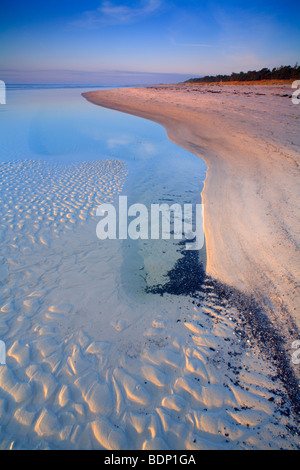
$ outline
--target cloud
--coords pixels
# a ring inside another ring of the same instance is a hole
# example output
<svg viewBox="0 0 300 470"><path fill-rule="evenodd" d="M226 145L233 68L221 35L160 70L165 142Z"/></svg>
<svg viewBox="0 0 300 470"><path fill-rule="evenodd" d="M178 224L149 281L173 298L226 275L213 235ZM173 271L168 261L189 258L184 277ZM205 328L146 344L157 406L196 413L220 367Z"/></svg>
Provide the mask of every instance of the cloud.
<svg viewBox="0 0 300 470"><path fill-rule="evenodd" d="M72 23L72 26L91 29L104 27L111 25L116 25L129 24L140 21L152 14L158 11L161 5L161 0L143 0L136 6L116 5L109 1L105 1L95 10L84 12L80 18Z"/></svg>

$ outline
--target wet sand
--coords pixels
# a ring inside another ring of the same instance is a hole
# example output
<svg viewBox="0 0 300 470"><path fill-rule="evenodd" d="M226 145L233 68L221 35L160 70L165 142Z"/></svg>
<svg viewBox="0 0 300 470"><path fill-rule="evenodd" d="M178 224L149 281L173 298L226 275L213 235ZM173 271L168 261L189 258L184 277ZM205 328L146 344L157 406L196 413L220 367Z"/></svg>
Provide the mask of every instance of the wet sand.
<svg viewBox="0 0 300 470"><path fill-rule="evenodd" d="M254 298L261 306L282 340L289 358L293 352L290 345L298 338L300 325L298 288L299 272L299 226L297 219L299 212L299 108L291 102L291 86L219 86L171 85L143 88L136 88L84 93L84 97L92 103L152 120L164 126L170 139L206 161L208 172L202 197L205 209L205 232L207 251L207 274L218 281ZM299 376L299 368L295 367L295 372Z"/></svg>
<svg viewBox="0 0 300 470"><path fill-rule="evenodd" d="M123 162L106 160L68 165L51 165L46 162L29 161L4 163L0 164L2 209L1 239L2 259L0 279L3 286L0 311L0 334L6 345L6 365L0 365L0 449L139 449L152 450L190 449L296 449L298 444L293 408L274 365L263 357L254 337L245 332L239 310L230 299L218 298L216 286L208 279L202 279L201 290L197 295L179 295L166 291L163 296L140 292L139 296L129 295L121 276L124 254L120 240L98 241L95 235L96 222L95 210L102 202L112 202L126 184L127 170ZM181 258L173 269L176 280L189 272L191 262L184 269ZM157 246L146 253L148 261L160 266Z"/></svg>
<svg viewBox="0 0 300 470"><path fill-rule="evenodd" d="M0 167L1 265L0 338L6 345L6 364L0 365L0 449L86 449L129 450L276 449L299 449L298 385L289 365L289 351L282 351L282 341L270 322L272 314L283 326L290 327L290 337L295 338L294 316L287 314L273 298L276 285L279 261L282 271L289 269L292 283L296 261L291 248L295 227L291 205L294 195L293 150L286 150L297 142L296 117L287 97L268 94L268 121L265 114L266 95L243 95L236 100L235 90L213 94L210 89L161 88L111 91L93 95L104 100L106 106L121 107L121 99L128 98L128 112L139 113L166 125L170 138L206 159L209 168L203 196L206 208L206 242L208 246L208 276L203 275L197 251L180 251L179 244L165 240L128 247L122 240L98 240L96 236L97 208L103 203L115 203L118 194L143 194L148 205L154 193L164 197L179 195L183 198L201 190L198 173L187 162L192 156L185 152L185 168L179 171L179 157L172 177L172 164L153 175L154 162L149 166L142 160L136 174L132 166L114 158L107 160L99 142L99 160L65 163L31 160L1 162ZM106 118L96 121L101 109L80 98L101 130ZM116 114L111 135L120 138L116 121L120 114L102 110L105 114ZM281 257L273 267L267 249L277 251ZM87 128L97 134L88 112L84 115ZM283 293L293 305L287 285L282 284ZM283 163L277 154L286 141ZM75 143L64 134L63 146ZM258 158L269 148L265 163ZM274 231L274 238L267 232L264 222ZM270 201L279 205L273 211ZM226 120L232 115L231 128ZM81 145L86 146L90 140L84 139Z"/></svg>

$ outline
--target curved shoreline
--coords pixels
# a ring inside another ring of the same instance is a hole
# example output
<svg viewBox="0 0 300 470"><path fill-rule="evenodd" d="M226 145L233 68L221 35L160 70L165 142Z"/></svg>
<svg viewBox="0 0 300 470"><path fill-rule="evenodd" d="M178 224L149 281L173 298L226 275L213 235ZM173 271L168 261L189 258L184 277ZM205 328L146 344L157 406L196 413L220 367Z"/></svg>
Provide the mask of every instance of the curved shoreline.
<svg viewBox="0 0 300 470"><path fill-rule="evenodd" d="M204 87L196 89L191 86L170 86L120 89L83 93L84 97L92 103L155 121L165 127L169 139L200 157L207 163L208 171L202 195L205 211L205 233L207 248L207 274L225 284L255 297L264 307L271 321L284 339L286 353L292 357L291 343L299 337L300 320L298 312L299 302L297 295L299 264L297 260L297 249L299 241L296 218L299 195L298 183L299 147L297 108L286 97L288 87L265 87L262 94L262 87L237 87ZM299 368L295 367L296 374L299 378Z"/></svg>

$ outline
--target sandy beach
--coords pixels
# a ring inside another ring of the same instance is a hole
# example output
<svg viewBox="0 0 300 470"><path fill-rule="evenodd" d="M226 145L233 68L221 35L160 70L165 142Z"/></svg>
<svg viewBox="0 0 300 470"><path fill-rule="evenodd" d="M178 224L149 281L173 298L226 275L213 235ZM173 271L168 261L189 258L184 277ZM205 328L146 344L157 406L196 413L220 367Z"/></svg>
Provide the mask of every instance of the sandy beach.
<svg viewBox="0 0 300 470"><path fill-rule="evenodd" d="M83 94L91 103L82 98L83 90L16 90L14 105L1 115L6 137L2 141L2 154L11 159L0 163L1 265L0 339L6 346L6 364L0 364L0 449L169 450L299 449L299 420L297 366L291 362L291 342L297 339L299 323L296 308L296 205L297 108L290 105L285 88L213 88L168 86L161 87L109 90ZM172 201L181 203L201 200L205 203L206 275L197 251L188 252L177 240L99 240L96 235L97 208L104 203L116 204L119 195L127 195L132 202ZM154 120L166 128L171 142L162 127L148 120Z"/></svg>
<svg viewBox="0 0 300 470"><path fill-rule="evenodd" d="M295 3L217 0L101 0L97 2L16 2L6 2L0 16L2 46L0 69L0 450L97 450L100 464L109 465L203 465L203 450L300 450L300 223L300 127L299 10Z"/></svg>
<svg viewBox="0 0 300 470"><path fill-rule="evenodd" d="M291 89L289 85L274 86L270 85L237 86L229 84L225 86L208 85L191 85L163 86L87 93L83 96L93 103L150 119L164 126L170 139L205 160L208 171L202 196L205 213L205 230L207 253L207 274L222 283L255 298L282 339L288 356L292 354L291 343L298 338L300 325L298 288L299 274L299 226L298 222L299 206L299 110L291 101ZM295 367L295 371L299 378L299 370Z"/></svg>

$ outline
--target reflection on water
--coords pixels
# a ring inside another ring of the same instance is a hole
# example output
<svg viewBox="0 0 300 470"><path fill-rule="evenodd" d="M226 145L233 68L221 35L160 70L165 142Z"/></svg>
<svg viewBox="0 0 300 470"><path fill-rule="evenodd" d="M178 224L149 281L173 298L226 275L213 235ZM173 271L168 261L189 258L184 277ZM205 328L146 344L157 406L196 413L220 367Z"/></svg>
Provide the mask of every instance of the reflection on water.
<svg viewBox="0 0 300 470"><path fill-rule="evenodd" d="M128 206L139 201L148 207L153 203L199 203L205 171L202 161L168 141L163 128L148 121L100 108L87 102L80 94L87 89L9 90L7 105L0 108L0 282L1 288L0 335L6 346L8 364L0 369L0 449L224 449L297 448L298 443L293 420L278 378L283 378L293 399L296 387L271 328L254 303L208 278L204 279L201 252L185 251L185 241L159 240L98 240L96 236L97 219L93 214L101 202L117 202L118 194L128 195ZM255 338L264 343L270 357L278 356L281 370L273 368L257 352ZM254 323L253 336L248 337L246 320ZM245 320L240 321L237 309L243 311Z"/></svg>
<svg viewBox="0 0 300 470"><path fill-rule="evenodd" d="M105 160L119 160L126 164L128 171L128 178L123 191L128 197L128 204L142 203L149 207L155 203L179 204L192 203L201 203L200 194L202 190L206 167L203 161L169 141L163 128L157 124L143 119L99 107L87 102L81 95L89 88L55 88L49 89L24 88L8 89L7 104L0 115L1 140L0 145L0 160L46 160L48 164L65 165L86 161ZM177 241L155 240L127 240L123 242L124 259L122 273L123 284L127 292L133 291L143 293L153 286L161 285L168 281L168 274L183 255L184 246ZM200 254L201 263L205 262L204 248Z"/></svg>

